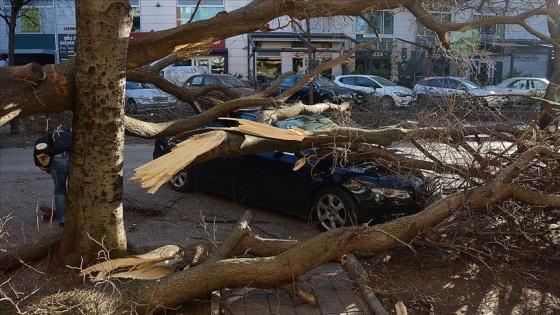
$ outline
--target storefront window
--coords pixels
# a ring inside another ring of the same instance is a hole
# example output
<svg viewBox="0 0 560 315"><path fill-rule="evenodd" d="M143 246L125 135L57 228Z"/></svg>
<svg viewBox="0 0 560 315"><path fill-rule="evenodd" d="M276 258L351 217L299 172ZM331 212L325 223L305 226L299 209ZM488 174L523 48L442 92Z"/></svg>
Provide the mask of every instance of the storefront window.
<svg viewBox="0 0 560 315"><path fill-rule="evenodd" d="M198 0L178 0L177 4L180 10L179 11L178 23L181 25L186 23L192 20L193 22L212 18L213 17L220 12L225 11L224 4L224 0L201 0L197 9Z"/></svg>
<svg viewBox="0 0 560 315"><path fill-rule="evenodd" d="M504 38L505 32L505 25L501 24L493 24L484 26L478 28L479 36L483 37ZM483 19L485 17L493 17L491 16L485 16L478 14L477 14L472 17L475 21Z"/></svg>
<svg viewBox="0 0 560 315"><path fill-rule="evenodd" d="M133 21L132 32L138 32L141 30L140 17L140 7L132 7Z"/></svg>
<svg viewBox="0 0 560 315"><path fill-rule="evenodd" d="M276 77L280 75L281 71L281 60L280 53L274 53L276 52L270 53L260 52L257 56L257 80L264 82L275 79Z"/></svg>
<svg viewBox="0 0 560 315"><path fill-rule="evenodd" d="M376 25L380 34L393 34L394 24L394 16L391 12L387 11L378 11L374 13L368 13L364 16ZM366 34L375 34L374 30L361 18L357 18L357 33Z"/></svg>
<svg viewBox="0 0 560 315"><path fill-rule="evenodd" d="M451 22L452 17L451 13L441 12L434 12L430 14L436 19L442 22ZM434 35L434 32L422 24L421 22L417 21L417 34L420 35Z"/></svg>

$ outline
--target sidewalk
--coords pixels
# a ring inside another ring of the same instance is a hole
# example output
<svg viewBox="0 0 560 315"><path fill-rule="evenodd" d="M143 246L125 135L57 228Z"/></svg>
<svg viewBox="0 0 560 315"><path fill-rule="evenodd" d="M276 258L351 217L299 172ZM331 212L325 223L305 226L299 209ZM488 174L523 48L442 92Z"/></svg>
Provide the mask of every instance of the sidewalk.
<svg viewBox="0 0 560 315"><path fill-rule="evenodd" d="M247 288L236 290L221 290L221 303L213 303L213 314L250 315L339 315L373 314L366 302L357 293L357 284L351 279L339 263L328 263L311 270L299 279L305 279L297 284L317 296L318 302L316 306L310 305L297 296L283 292L273 291L268 293L260 289Z"/></svg>

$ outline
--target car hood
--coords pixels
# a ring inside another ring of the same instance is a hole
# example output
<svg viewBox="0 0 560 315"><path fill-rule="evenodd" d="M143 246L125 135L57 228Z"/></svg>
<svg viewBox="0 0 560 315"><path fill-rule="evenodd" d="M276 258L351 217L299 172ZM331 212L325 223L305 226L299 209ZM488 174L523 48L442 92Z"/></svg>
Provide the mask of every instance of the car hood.
<svg viewBox="0 0 560 315"><path fill-rule="evenodd" d="M317 180L325 180L347 185L353 185L357 184L364 187L393 188L413 189L425 183L421 177L411 176L404 174L400 175L389 171L384 168L368 162L360 163L355 166L343 167L340 166L334 167L328 161L321 161L312 167L314 173L313 177Z"/></svg>

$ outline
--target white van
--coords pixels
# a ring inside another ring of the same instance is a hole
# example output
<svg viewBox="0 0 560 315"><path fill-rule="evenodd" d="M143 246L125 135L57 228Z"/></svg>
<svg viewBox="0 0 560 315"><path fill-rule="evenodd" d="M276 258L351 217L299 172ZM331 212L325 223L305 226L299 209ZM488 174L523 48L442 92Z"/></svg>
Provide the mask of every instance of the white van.
<svg viewBox="0 0 560 315"><path fill-rule="evenodd" d="M171 82L179 86L182 86L186 79L193 75L198 74L209 73L208 68L203 66L169 66L161 70L160 74L166 79Z"/></svg>

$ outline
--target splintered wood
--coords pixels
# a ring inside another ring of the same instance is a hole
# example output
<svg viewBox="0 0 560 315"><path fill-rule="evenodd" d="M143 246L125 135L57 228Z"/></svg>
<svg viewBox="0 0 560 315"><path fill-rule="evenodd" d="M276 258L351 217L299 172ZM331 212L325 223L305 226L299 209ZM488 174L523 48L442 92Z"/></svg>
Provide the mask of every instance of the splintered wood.
<svg viewBox="0 0 560 315"><path fill-rule="evenodd" d="M231 119L239 122L239 126L233 127L215 128L211 131L196 135L180 143L170 152L154 160L139 167L135 170L135 174L131 179L140 181L142 188L149 188L148 193L154 193L164 184L173 178L173 176L190 165L196 157L217 147L227 140L227 133L224 131L230 131L259 137L292 141L302 141L305 137L305 132L300 129L282 129L242 119Z"/></svg>
<svg viewBox="0 0 560 315"><path fill-rule="evenodd" d="M144 165L137 168L135 174L132 178L134 180L139 180L143 188L149 188L148 193L154 193L164 184L170 180L176 174L182 170L194 160L198 156L203 153L216 147L226 140L227 136L225 132L213 131L203 134L194 136L180 143L170 152Z"/></svg>

